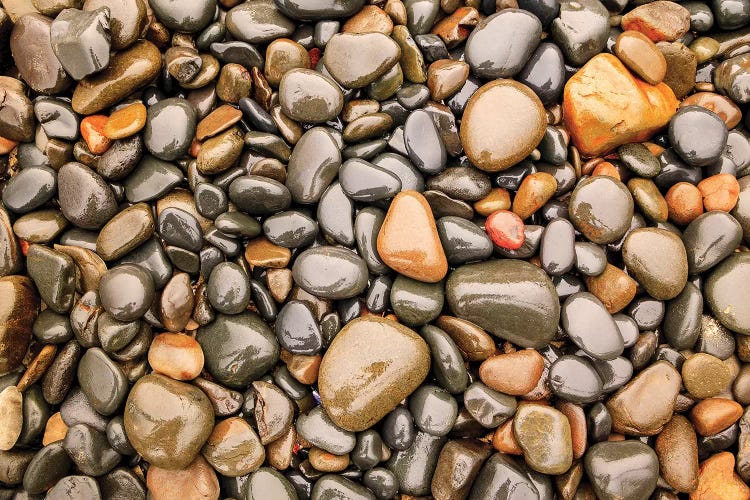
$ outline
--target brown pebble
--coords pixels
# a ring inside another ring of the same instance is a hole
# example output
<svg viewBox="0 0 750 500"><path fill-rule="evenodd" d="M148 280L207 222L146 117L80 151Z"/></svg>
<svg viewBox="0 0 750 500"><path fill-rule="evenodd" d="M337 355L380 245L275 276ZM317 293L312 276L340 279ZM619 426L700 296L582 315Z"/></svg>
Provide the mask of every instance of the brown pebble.
<svg viewBox="0 0 750 500"><path fill-rule="evenodd" d="M633 299L637 291L637 283L621 269L613 265L608 263L603 273L597 276L591 276L585 277L586 284L590 292L598 298L605 306L610 314L614 314L625 308Z"/></svg>
<svg viewBox="0 0 750 500"><path fill-rule="evenodd" d="M267 286L274 300L282 304L286 299L291 291L293 286L293 276L291 270L287 268L276 269L272 268L267 270L266 273Z"/></svg>
<svg viewBox="0 0 750 500"><path fill-rule="evenodd" d="M218 107L198 123L196 130L196 139L202 141L207 138L212 137L228 129L238 122L242 117L242 112L238 109L229 105L225 104Z"/></svg>
<svg viewBox="0 0 750 500"><path fill-rule="evenodd" d="M511 206L511 202L509 192L503 188L493 188L488 195L474 203L473 207L478 214L486 217L499 210L509 210Z"/></svg>
<svg viewBox="0 0 750 500"><path fill-rule="evenodd" d="M29 387L40 380L54 360L57 350L57 345L48 344L43 347L28 366L22 377L16 385L19 391L23 392Z"/></svg>
<svg viewBox="0 0 750 500"><path fill-rule="evenodd" d="M683 415L674 415L656 439L654 446L660 465L660 473L671 487L682 493L688 493L694 491L697 486L698 462L698 452L697 437L690 422Z"/></svg>
<svg viewBox="0 0 750 500"><path fill-rule="evenodd" d="M516 440L513 428L513 419L509 419L495 430L492 439L492 445L499 452L512 455L522 455L523 452Z"/></svg>
<svg viewBox="0 0 750 500"><path fill-rule="evenodd" d="M674 223L680 225L687 225L703 213L703 196L700 190L693 184L686 182L679 182L672 186L666 193L665 198L668 207L669 219Z"/></svg>
<svg viewBox="0 0 750 500"><path fill-rule="evenodd" d="M664 56L650 39L640 32L631 30L623 32L619 35L615 44L614 51L618 58L623 61L628 68L648 83L655 85L661 82L665 77L667 68L666 61Z"/></svg>
<svg viewBox="0 0 750 500"><path fill-rule="evenodd" d="M345 469L349 464L349 455L335 455L316 447L312 447L309 451L309 456L310 464L317 470L323 472L339 472Z"/></svg>
<svg viewBox="0 0 750 500"><path fill-rule="evenodd" d="M393 30L393 22L386 11L375 5L365 5L353 16L347 20L341 28L341 32L348 33L369 33L378 32L389 36Z"/></svg>
<svg viewBox="0 0 750 500"><path fill-rule="evenodd" d="M196 340L186 334L172 333L163 333L155 336L148 352L148 362L154 370L168 376L173 379L182 381L195 379L201 372L204 364L204 355L201 347Z"/></svg>
<svg viewBox="0 0 750 500"><path fill-rule="evenodd" d="M737 180L735 176L731 174L717 174L700 181L697 186L703 197L703 205L706 211L718 210L728 212L734 208L738 201L740 188Z"/></svg>
<svg viewBox="0 0 750 500"><path fill-rule="evenodd" d="M559 402L556 406L557 410L565 415L568 420L570 426L573 455L574 460L582 457L587 449L587 431L586 414L581 406L570 402Z"/></svg>
<svg viewBox="0 0 750 500"><path fill-rule="evenodd" d="M217 474L208 462L199 454L186 468L178 470L169 470L152 465L148 468L147 477L147 486L150 494L154 500L172 500L177 499L188 500L213 500L218 499L220 489Z"/></svg>
<svg viewBox="0 0 750 500"><path fill-rule="evenodd" d="M470 33L470 29L478 24L480 20L480 15L476 8L467 6L456 9L451 15L444 18L432 27L431 33L439 36L450 50L468 38Z"/></svg>
<svg viewBox="0 0 750 500"><path fill-rule="evenodd" d="M286 364L290 374L297 380L302 383L308 385L312 385L317 381L320 365L322 358L321 354L313 355L309 355L293 354L282 348L281 354L281 358Z"/></svg>
<svg viewBox="0 0 750 500"><path fill-rule="evenodd" d="M524 349L512 353L493 356L485 360L479 367L479 378L489 387L500 392L511 395L522 395L527 393L535 387L541 376L544 368L544 359L535 349Z"/></svg>
<svg viewBox="0 0 750 500"><path fill-rule="evenodd" d="M96 155L102 154L108 150L112 142L104 133L104 129L109 117L104 115L93 115L85 117L81 122L80 127L81 135L85 141L90 152Z"/></svg>
<svg viewBox="0 0 750 500"><path fill-rule="evenodd" d="M51 443L64 439L68 431L68 427L63 420L60 412L55 412L47 421L41 445L46 446Z"/></svg>
<svg viewBox="0 0 750 500"><path fill-rule="evenodd" d="M278 87L282 77L287 71L298 68L310 69L311 64L308 52L303 46L292 40L285 38L278 38L270 43L266 50L266 55L264 75L268 83L274 87Z"/></svg>
<svg viewBox="0 0 750 500"><path fill-rule="evenodd" d="M290 426L284 435L270 443L266 447L266 457L269 465L280 471L286 470L290 466L294 454L294 450L296 439L296 430L294 426Z"/></svg>
<svg viewBox="0 0 750 500"><path fill-rule="evenodd" d="M681 372L684 386L689 393L693 396L700 399L712 398L728 387L731 381L731 375L726 365L718 358L709 354L703 353L698 353L691 356L683 363Z"/></svg>
<svg viewBox="0 0 750 500"><path fill-rule="evenodd" d="M724 96L711 92L697 92L685 98L681 103L680 107L692 105L698 105L715 113L725 122L727 129L731 130L738 125L742 118L742 113L738 106L730 99Z"/></svg>
<svg viewBox="0 0 750 500"><path fill-rule="evenodd" d="M249 241L245 250L245 258L251 266L257 266L269 268L285 268L291 259L291 250L274 244L264 237L259 237Z"/></svg>
<svg viewBox="0 0 750 500"><path fill-rule="evenodd" d="M739 403L731 400L720 398L711 398L701 401L690 410L690 418L698 433L703 436L711 436L720 432L732 425L742 416L743 408Z"/></svg>
<svg viewBox="0 0 750 500"><path fill-rule="evenodd" d="M621 23L623 30L638 30L654 42L663 41L674 41L687 33L690 27L690 12L682 6L672 1L659 0L635 8L622 17Z"/></svg>
<svg viewBox="0 0 750 500"><path fill-rule="evenodd" d="M512 211L518 215L522 220L525 220L546 204L554 194L557 188L557 182L553 176L545 172L536 172L526 176L519 187L512 204Z"/></svg>
<svg viewBox="0 0 750 500"><path fill-rule="evenodd" d="M432 99L436 101L441 101L454 94L462 87L468 78L470 69L468 64L462 61L458 61L449 59L442 59L432 62L428 68L427 85L430 91Z"/></svg>
<svg viewBox="0 0 750 500"><path fill-rule="evenodd" d="M395 24L400 25L406 25L407 21L407 13L406 8L402 0L387 0L385 5L384 10L389 16Z"/></svg>
<svg viewBox="0 0 750 500"><path fill-rule="evenodd" d="M223 101L234 104L238 103L241 98L249 97L252 89L252 79L250 73L244 66L234 63L229 63L222 66L216 86L217 96Z"/></svg>
<svg viewBox="0 0 750 500"><path fill-rule="evenodd" d="M482 361L495 354L497 349L494 341L490 335L477 325L466 320L446 315L440 315L436 321L436 325L447 333L456 344L466 359L470 361Z"/></svg>
<svg viewBox="0 0 750 500"><path fill-rule="evenodd" d="M602 161L595 166L591 174L593 176L601 175L611 177L619 181L622 180L618 169L611 163L606 161Z"/></svg>

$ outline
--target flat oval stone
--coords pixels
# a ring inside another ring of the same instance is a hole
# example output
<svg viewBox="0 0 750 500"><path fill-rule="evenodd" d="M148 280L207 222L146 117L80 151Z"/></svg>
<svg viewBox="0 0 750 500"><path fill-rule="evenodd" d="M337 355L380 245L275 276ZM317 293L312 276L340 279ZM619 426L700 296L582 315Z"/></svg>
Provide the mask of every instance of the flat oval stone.
<svg viewBox="0 0 750 500"><path fill-rule="evenodd" d="M68 429L63 442L64 447L73 460L80 471L91 476L100 476L110 471L119 463L121 456L108 444L106 434L84 424L78 424ZM61 495L60 498L69 498Z"/></svg>
<svg viewBox="0 0 750 500"><path fill-rule="evenodd" d="M102 498L99 486L95 479L92 477L80 475L71 475L63 478L54 485L47 493L45 497L51 500L62 500L73 497L84 498L88 498L97 500Z"/></svg>
<svg viewBox="0 0 750 500"><path fill-rule="evenodd" d="M122 264L109 270L101 279L99 293L102 305L114 318L120 321L132 321L140 318L150 308L154 294L154 283L151 274L140 266L132 264Z"/></svg>
<svg viewBox="0 0 750 500"><path fill-rule="evenodd" d="M395 174L362 159L354 158L344 161L339 170L339 181L344 192L354 201L367 202L372 202L393 197L401 190L401 181Z"/></svg>
<svg viewBox="0 0 750 500"><path fill-rule="evenodd" d="M626 187L620 182L610 177L604 176L594 176L583 180L578 183L570 199L569 207L570 219L577 229L583 233L592 242L601 244L613 242L622 237L629 228L633 214L634 204L632 196Z"/></svg>
<svg viewBox="0 0 750 500"><path fill-rule="evenodd" d="M47 203L55 194L57 190L57 178L56 173L52 168L41 166L30 166L20 171L7 182L2 193L3 204L10 210L17 213L24 213L29 212Z"/></svg>
<svg viewBox="0 0 750 500"><path fill-rule="evenodd" d="M162 59L158 48L150 42L141 40L126 50L117 53L112 57L108 66L100 72L85 78L78 83L73 94L72 101L73 109L80 114L87 115L95 113L115 104L136 90L140 89L154 79L161 69Z"/></svg>
<svg viewBox="0 0 750 500"><path fill-rule="evenodd" d="M446 283L446 294L449 306L456 316L474 323L499 337L525 347L544 347L557 331L557 325L560 315L559 301L554 286L546 273L537 267L519 260L499 260L462 266L450 274Z"/></svg>
<svg viewBox="0 0 750 500"><path fill-rule="evenodd" d="M377 244L378 254L385 264L399 273L417 280L433 283L439 281L445 277L448 265L430 207L423 195L414 191L402 191L392 201L385 219L378 235Z"/></svg>
<svg viewBox="0 0 750 500"><path fill-rule="evenodd" d="M128 382L122 370L108 357L104 351L98 348L91 348L86 351L78 365L77 377L81 388L97 411L103 415L111 415L120 407L128 392Z"/></svg>
<svg viewBox="0 0 750 500"><path fill-rule="evenodd" d="M543 234L540 246L540 255L542 267L550 276L560 276L566 273L572 269L575 263L576 256L575 251L575 231L573 226L567 219L557 218L548 224Z"/></svg>
<svg viewBox="0 0 750 500"><path fill-rule="evenodd" d="M194 136L196 127L196 116L195 109L187 100L179 98L171 98L162 100L148 108L147 119L143 134L144 144L151 154L160 159L170 161L182 157L187 153Z"/></svg>
<svg viewBox="0 0 750 500"><path fill-rule="evenodd" d="M448 262L453 265L462 264L466 262L485 260L491 256L493 249L492 242L485 231L471 221L456 216L448 216L437 219L436 224Z"/></svg>
<svg viewBox="0 0 750 500"><path fill-rule="evenodd" d="M341 162L341 154L340 149L332 136L324 127L314 127L304 133L295 146L289 159L286 184L294 201L298 203L309 204L318 202L326 189L337 175Z"/></svg>
<svg viewBox="0 0 750 500"><path fill-rule="evenodd" d="M623 341L616 324L612 317L600 300L590 293L586 292L578 292L567 298L561 309L561 321L565 331L573 342L591 356L597 359L609 360L620 356L623 351Z"/></svg>
<svg viewBox="0 0 750 500"><path fill-rule="evenodd" d="M745 307L741 306L750 294L750 289L746 280L750 273L750 257L744 253L738 253L730 256L717 266L709 276L705 284L704 293L711 310L722 324L731 330L745 335L750 334L750 318Z"/></svg>
<svg viewBox="0 0 750 500"><path fill-rule="evenodd" d="M549 368L549 385L555 395L561 399L580 404L592 402L601 396L603 389L603 383L593 366L582 357L566 355L557 359Z"/></svg>
<svg viewBox="0 0 750 500"><path fill-rule="evenodd" d="M325 48L323 62L326 68L333 78L345 88L359 88L364 87L381 77L399 61L401 51L397 43L387 36L381 33L365 33L361 34L349 33L337 33L329 41Z"/></svg>
<svg viewBox="0 0 750 500"><path fill-rule="evenodd" d="M279 11L272 0L261 0L254 2L245 2L231 9L227 14L225 23L228 31L235 39L254 44L263 44L273 41L274 39L288 37L294 33L295 24Z"/></svg>
<svg viewBox="0 0 750 500"><path fill-rule="evenodd" d="M201 390L194 386L173 380L158 374L149 374L139 379L132 388L125 406L124 417L125 430L132 445L148 462L155 466L170 469L179 469L184 468L191 463L210 434L214 425L214 413L209 399Z"/></svg>
<svg viewBox="0 0 750 500"><path fill-rule="evenodd" d="M228 314L236 314L240 313L246 309L250 300L250 289L248 277L239 265L232 262L221 262L214 267L208 280L206 289L209 301L215 310L221 313Z"/></svg>
<svg viewBox="0 0 750 500"><path fill-rule="evenodd" d="M646 498L654 491L659 477L659 466L657 456L649 446L636 440L628 440L617 442L605 442L597 443L588 450L584 458L584 468L599 498L618 498L629 499Z"/></svg>
<svg viewBox="0 0 750 500"><path fill-rule="evenodd" d="M685 244L690 274L697 274L705 272L733 253L742 240L742 229L738 221L733 217L725 212L719 211L712 211L699 216L690 223L685 230L682 237Z"/></svg>
<svg viewBox="0 0 750 500"><path fill-rule="evenodd" d="M368 273L366 265L362 259L347 249L329 246L323 246L306 250L298 256L294 263L292 270L295 282L303 289L309 293L322 297L333 299L349 298L358 295L367 287Z"/></svg>
<svg viewBox="0 0 750 500"><path fill-rule="evenodd" d="M97 254L107 261L119 259L146 241L153 235L155 223L153 217L151 208L146 203L138 203L123 210L114 216L102 229L97 237Z"/></svg>
<svg viewBox="0 0 750 500"><path fill-rule="evenodd" d="M223 172L233 166L241 155L244 144L242 133L238 127L233 127L228 130L206 140L202 144L197 159L197 169L202 173L211 175Z"/></svg>
<svg viewBox="0 0 750 500"><path fill-rule="evenodd" d="M356 439L354 433L337 425L329 416L322 406L317 406L305 414L301 414L297 419L296 424L297 433L304 439L308 440L312 444L317 447L329 452L341 455L346 454L352 451L356 444Z"/></svg>
<svg viewBox="0 0 750 500"><path fill-rule="evenodd" d="M570 424L564 414L553 408L536 404L524 404L519 407L513 420L514 434L519 445L523 451L526 462L532 469L547 474L559 474L570 469L573 457Z"/></svg>
<svg viewBox="0 0 750 500"><path fill-rule="evenodd" d="M418 388L409 398L409 408L414 418L415 424L420 430L434 436L444 436L448 434L454 425L458 411L457 401L443 388L427 384Z"/></svg>
<svg viewBox="0 0 750 500"><path fill-rule="evenodd" d="M316 21L322 19L331 19L351 16L358 12L365 5L365 0L321 0L314 2L302 2L298 0L275 0L277 7L285 14L295 19L306 21Z"/></svg>
<svg viewBox="0 0 750 500"><path fill-rule="evenodd" d="M99 229L117 213L117 203L114 193L101 176L82 164L73 161L62 166L58 173L58 199L61 211L65 217L75 225L84 229Z"/></svg>
<svg viewBox="0 0 750 500"><path fill-rule="evenodd" d="M315 482L310 496L311 500L321 500L339 497L354 500L375 500L376 496L367 488L340 475L332 474L327 474Z"/></svg>
<svg viewBox="0 0 750 500"><path fill-rule="evenodd" d="M279 84L279 102L285 115L297 121L309 123L322 123L334 119L341 111L343 107L343 93L335 81L323 74L309 69L299 68L285 72Z"/></svg>
<svg viewBox="0 0 750 500"><path fill-rule="evenodd" d="M505 9L482 20L474 29L466 42L465 53L466 62L470 65L473 73L481 78L488 79L508 78L513 76L522 70L539 43L541 37L542 27L541 23L535 15L524 10L516 9Z"/></svg>
<svg viewBox="0 0 750 500"><path fill-rule="evenodd" d="M23 80L35 91L42 94L57 94L65 90L71 85L72 81L55 54L50 39L52 20L38 13L31 13L23 16L14 23L10 38L10 49L14 61Z"/></svg>
<svg viewBox="0 0 750 500"><path fill-rule="evenodd" d="M150 0L149 3L159 21L160 21L169 29L185 33L194 33L199 31L206 27L214 17L215 9L215 4L210 0L201 0L185 4L177 0Z"/></svg>
<svg viewBox="0 0 750 500"><path fill-rule="evenodd" d="M236 179L229 184L228 194L231 201L242 211L252 215L263 215L270 214L287 209L291 202L291 194L284 184L267 177L252 175L246 175Z"/></svg>
<svg viewBox="0 0 750 500"><path fill-rule="evenodd" d="M676 297L683 289L687 280L688 268L686 251L681 239L673 233L663 229L655 228L640 228L631 231L625 239L622 250L623 259L628 269L652 297L659 300L667 300Z"/></svg>
<svg viewBox="0 0 750 500"><path fill-rule="evenodd" d="M280 348L273 332L258 315L247 311L236 315L227 315L219 314L214 321L198 329L196 339L203 349L206 368L217 381L231 388L244 389L253 381L259 378L275 365L279 358Z"/></svg>
<svg viewBox="0 0 750 500"><path fill-rule="evenodd" d="M546 119L543 105L534 92L523 84L510 80L501 79L485 84L472 95L467 104L463 116L460 132L461 142L472 164L482 170L490 172L502 171L517 163L531 153L543 138L546 126Z"/></svg>
<svg viewBox="0 0 750 500"><path fill-rule="evenodd" d="M705 166L715 163L719 158L727 141L728 133L726 125L718 115L700 106L686 106L680 108L675 116L671 119L669 127L669 136L672 146L682 159L692 166Z"/></svg>
<svg viewBox="0 0 750 500"><path fill-rule="evenodd" d="M445 146L441 139L439 131L429 114L423 110L416 110L409 115L404 126L404 141L409 157L415 166L424 173L435 174L445 169L447 154Z"/></svg>
<svg viewBox="0 0 750 500"><path fill-rule="evenodd" d="M429 369L430 355L428 345L413 331L397 323L374 316L352 320L337 335L325 354L320 369L318 383L323 406L336 424L346 429L357 431L367 429L386 415L403 399L414 391L425 378ZM371 370L372 366L381 367L374 374Z"/></svg>

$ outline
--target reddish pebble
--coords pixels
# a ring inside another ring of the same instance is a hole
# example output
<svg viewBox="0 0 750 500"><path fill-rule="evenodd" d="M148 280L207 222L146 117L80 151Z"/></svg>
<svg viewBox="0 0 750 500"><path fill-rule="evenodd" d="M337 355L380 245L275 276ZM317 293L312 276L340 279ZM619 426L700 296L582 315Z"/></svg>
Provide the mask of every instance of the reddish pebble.
<svg viewBox="0 0 750 500"><path fill-rule="evenodd" d="M91 153L98 155L102 154L108 150L111 145L112 141L104 135L104 129L109 118L104 115L93 115L87 117L82 120L80 126L81 134L87 145Z"/></svg>
<svg viewBox="0 0 750 500"><path fill-rule="evenodd" d="M485 229L492 242L499 247L510 250L515 250L521 247L525 241L524 224L521 218L513 212L506 210L499 210L490 215L486 220L485 225Z"/></svg>
<svg viewBox="0 0 750 500"><path fill-rule="evenodd" d="M697 186L703 196L703 204L706 211L716 210L728 212L732 210L738 201L740 188L737 179L732 174L717 174L701 181Z"/></svg>
<svg viewBox="0 0 750 500"><path fill-rule="evenodd" d="M0 136L0 155L4 155L10 153L18 144L18 142Z"/></svg>

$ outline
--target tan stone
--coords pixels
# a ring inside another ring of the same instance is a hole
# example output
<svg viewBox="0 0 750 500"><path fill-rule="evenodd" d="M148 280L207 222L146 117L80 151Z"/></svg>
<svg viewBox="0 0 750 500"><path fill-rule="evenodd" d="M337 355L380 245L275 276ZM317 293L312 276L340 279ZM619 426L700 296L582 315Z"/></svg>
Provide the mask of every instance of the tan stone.
<svg viewBox="0 0 750 500"><path fill-rule="evenodd" d="M519 396L530 392L537 384L542 374L544 367L544 359L535 349L525 349L510 353L491 357L485 360L479 367L479 377L486 385L493 389L506 394Z"/></svg>
<svg viewBox="0 0 750 500"><path fill-rule="evenodd" d="M675 415L664 428L656 439L654 448L659 460L661 474L670 486L679 492L688 493L696 489L698 481L697 477L698 471L698 454L697 437L690 422L683 415Z"/></svg>
<svg viewBox="0 0 750 500"><path fill-rule="evenodd" d="M689 495L690 500L750 500L750 489L734 471L735 461L734 454L727 452L720 452L707 459L700 465L697 489Z"/></svg>

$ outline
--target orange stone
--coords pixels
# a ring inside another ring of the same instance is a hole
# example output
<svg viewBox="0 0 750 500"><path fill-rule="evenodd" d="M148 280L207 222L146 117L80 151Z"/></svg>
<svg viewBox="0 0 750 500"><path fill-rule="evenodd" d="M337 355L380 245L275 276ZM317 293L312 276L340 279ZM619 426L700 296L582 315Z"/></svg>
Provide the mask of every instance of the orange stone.
<svg viewBox="0 0 750 500"><path fill-rule="evenodd" d="M544 369L544 359L535 349L524 349L511 353L493 356L485 360L479 367L479 376L483 383L495 390L506 394L519 396L527 393L534 389L540 378Z"/></svg>
<svg viewBox="0 0 750 500"><path fill-rule="evenodd" d="M146 123L147 117L147 111L145 106L141 103L137 102L117 110L110 115L104 127L103 132L106 137L113 140L121 139L132 136L142 130Z"/></svg>
<svg viewBox="0 0 750 500"><path fill-rule="evenodd" d="M581 406L570 402L559 402L556 407L568 420L571 431L571 438L573 457L576 460L583 456L587 448L587 425L585 412Z"/></svg>
<svg viewBox="0 0 750 500"><path fill-rule="evenodd" d="M477 25L480 20L480 15L476 8L467 6L456 9L451 15L444 18L433 27L431 33L439 36L449 49L454 47L467 39L471 32L471 28Z"/></svg>
<svg viewBox="0 0 750 500"><path fill-rule="evenodd" d="M69 427L63 422L60 411L50 417L47 421L42 441L43 446L46 446L51 443L65 439Z"/></svg>
<svg viewBox="0 0 750 500"><path fill-rule="evenodd" d="M102 154L108 150L112 142L104 133L104 129L109 118L104 115L92 115L86 117L81 121L80 128L81 134L91 152L96 155Z"/></svg>
<svg viewBox="0 0 750 500"><path fill-rule="evenodd" d="M536 172L528 175L524 178L519 188L513 201L513 211L523 220L525 220L546 204L552 197L557 189L557 181L551 174L544 172Z"/></svg>
<svg viewBox="0 0 750 500"><path fill-rule="evenodd" d="M475 211L479 214L486 217L499 210L509 210L511 206L511 202L509 192L503 188L493 188L487 196L475 202L473 206Z"/></svg>
<svg viewBox="0 0 750 500"><path fill-rule="evenodd" d="M665 84L651 85L634 77L614 55L601 53L593 58L568 80L565 87L563 100L564 122L574 144L581 154L587 157L594 157L610 151L622 144L645 141L667 124L676 111L679 103L672 90Z"/></svg>
<svg viewBox="0 0 750 500"><path fill-rule="evenodd" d="M459 91L466 81L469 75L470 69L468 64L462 61L458 61L449 59L441 59L430 64L427 75L427 83L432 99L436 101L441 101Z"/></svg>
<svg viewBox="0 0 750 500"><path fill-rule="evenodd" d="M220 487L216 472L200 453L185 469L175 470L170 470L151 465L148 469L146 483L153 500L172 500L176 499L187 500L214 500L219 498Z"/></svg>
<svg viewBox="0 0 750 500"><path fill-rule="evenodd" d="M3 137L0 137L0 155L9 154L19 143Z"/></svg>
<svg viewBox="0 0 750 500"><path fill-rule="evenodd" d="M688 496L690 500L750 500L750 489L734 471L735 463L735 456L729 452L720 452L705 460L700 466L698 477L698 488Z"/></svg>
<svg viewBox="0 0 750 500"><path fill-rule="evenodd" d="M700 435L705 436L710 436L719 433L733 424L742 416L743 408L739 403L731 400L720 398L711 398L701 401L691 409L690 418L695 428Z"/></svg>
<svg viewBox="0 0 750 500"><path fill-rule="evenodd" d="M148 352L148 362L154 370L176 380L184 381L194 379L201 373L204 363L204 355L201 347L196 340L187 335L179 333L163 333L155 336Z"/></svg>
<svg viewBox="0 0 750 500"><path fill-rule="evenodd" d="M591 175L594 176L608 176L620 181L621 179L619 172L615 166L611 163L606 161L602 161L595 167Z"/></svg>
<svg viewBox="0 0 750 500"><path fill-rule="evenodd" d="M680 225L687 225L704 212L703 205L703 196L699 189L693 184L686 182L679 182L671 187L666 193L665 198L668 207L669 219L674 223Z"/></svg>
<svg viewBox="0 0 750 500"><path fill-rule="evenodd" d="M236 123L242 118L242 113L238 108L225 104L218 107L198 123L196 130L196 139L200 141L218 134L228 129Z"/></svg>
<svg viewBox="0 0 750 500"><path fill-rule="evenodd" d="M607 264L603 273L598 276L591 276L585 278L588 289L593 294L604 304L610 314L617 313L626 307L634 298L637 290L637 285L634 279L629 276L621 269L611 264Z"/></svg>
<svg viewBox="0 0 750 500"><path fill-rule="evenodd" d="M715 113L724 121L728 129L730 130L737 126L742 118L742 111L729 98L712 92L698 92L687 97L681 102L680 107L694 105L698 105Z"/></svg>
<svg viewBox="0 0 750 500"><path fill-rule="evenodd" d="M700 181L697 186L703 197L703 205L706 211L718 210L728 212L734 208L739 198L739 193L740 189L739 184L735 176L730 174L717 174Z"/></svg>
<svg viewBox="0 0 750 500"><path fill-rule="evenodd" d="M514 455L522 455L523 452L516 440L513 428L513 419L509 419L499 427L495 431L492 438L492 446L498 451L502 453Z"/></svg>
<svg viewBox="0 0 750 500"><path fill-rule="evenodd" d="M395 271L408 277L424 282L435 283L444 278L448 269L447 260L439 238L432 210L423 195L415 191L408 190L400 193L393 199L377 238L377 251L383 262Z"/></svg>
<svg viewBox="0 0 750 500"><path fill-rule="evenodd" d="M295 379L304 384L311 385L317 381L320 365L322 358L321 354L313 355L308 355L294 354L282 348L281 353L281 359L287 366L288 371Z"/></svg>
<svg viewBox="0 0 750 500"><path fill-rule="evenodd" d="M335 455L316 447L312 447L309 451L309 460L314 469L323 472L338 472L344 470L349 464L349 455Z"/></svg>

